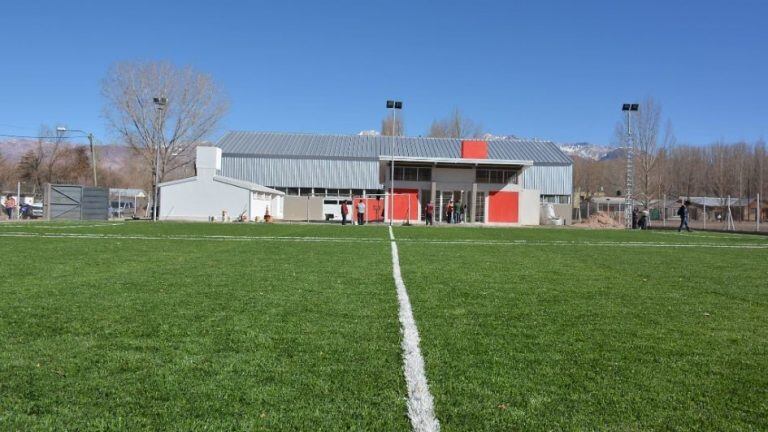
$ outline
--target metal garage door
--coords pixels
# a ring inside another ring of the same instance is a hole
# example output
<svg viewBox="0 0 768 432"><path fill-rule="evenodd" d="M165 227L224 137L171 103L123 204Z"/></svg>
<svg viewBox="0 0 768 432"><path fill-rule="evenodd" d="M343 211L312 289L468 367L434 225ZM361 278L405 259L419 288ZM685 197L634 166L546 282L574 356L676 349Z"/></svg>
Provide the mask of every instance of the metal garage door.
<svg viewBox="0 0 768 432"><path fill-rule="evenodd" d="M46 216L50 220L107 220L109 212L109 190L105 188L84 187L77 185L51 185L48 185L46 196L45 205Z"/></svg>

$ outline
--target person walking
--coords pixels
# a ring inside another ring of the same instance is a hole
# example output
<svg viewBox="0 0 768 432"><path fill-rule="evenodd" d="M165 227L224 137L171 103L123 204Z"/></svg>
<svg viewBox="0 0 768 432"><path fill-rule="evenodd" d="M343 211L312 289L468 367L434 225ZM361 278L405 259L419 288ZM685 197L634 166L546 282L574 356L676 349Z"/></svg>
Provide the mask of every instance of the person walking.
<svg viewBox="0 0 768 432"><path fill-rule="evenodd" d="M692 232L688 224L689 215L689 211L688 206L690 205L690 201L686 200L682 204L680 208L678 209L677 214L680 218L680 225L677 232L682 232L683 226L688 232Z"/></svg>
<svg viewBox="0 0 768 432"><path fill-rule="evenodd" d="M431 201L427 204L425 214L426 212L426 225L432 225L434 224L433 220L434 214L434 205L432 201Z"/></svg>
<svg viewBox="0 0 768 432"><path fill-rule="evenodd" d="M360 199L357 204L357 219L358 225L364 225L365 221L365 215L366 207L365 203L363 199Z"/></svg>
<svg viewBox="0 0 768 432"><path fill-rule="evenodd" d="M9 220L11 220L13 216L13 212L16 206L16 201L14 197L12 195L8 194L6 197L4 205L4 210Z"/></svg>
<svg viewBox="0 0 768 432"><path fill-rule="evenodd" d="M346 200L343 200L341 206L342 226L346 225L347 221L347 216L349 212L349 211Z"/></svg>

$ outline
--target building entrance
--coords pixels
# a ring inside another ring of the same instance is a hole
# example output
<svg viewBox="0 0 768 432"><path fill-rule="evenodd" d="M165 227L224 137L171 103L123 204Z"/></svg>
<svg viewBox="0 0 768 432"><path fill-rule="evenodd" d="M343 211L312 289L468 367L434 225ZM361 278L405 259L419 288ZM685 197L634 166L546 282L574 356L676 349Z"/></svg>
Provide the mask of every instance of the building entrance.
<svg viewBox="0 0 768 432"><path fill-rule="evenodd" d="M436 221L444 223L458 223L467 221L469 216L469 203L470 191L438 191L436 195L437 201L434 206L441 211L434 216ZM452 210L449 216L449 206Z"/></svg>

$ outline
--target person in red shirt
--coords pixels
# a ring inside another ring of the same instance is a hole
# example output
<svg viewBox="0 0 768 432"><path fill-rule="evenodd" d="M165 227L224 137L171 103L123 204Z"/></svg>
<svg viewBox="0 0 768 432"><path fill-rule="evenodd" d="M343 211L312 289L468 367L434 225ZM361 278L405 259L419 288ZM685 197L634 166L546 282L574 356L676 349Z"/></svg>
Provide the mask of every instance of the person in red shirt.
<svg viewBox="0 0 768 432"><path fill-rule="evenodd" d="M346 200L344 200L341 205L342 225L346 225L347 220L347 216L349 212L348 206Z"/></svg>
<svg viewBox="0 0 768 432"><path fill-rule="evenodd" d="M426 225L433 225L434 209L434 205L432 201L430 201L426 207Z"/></svg>

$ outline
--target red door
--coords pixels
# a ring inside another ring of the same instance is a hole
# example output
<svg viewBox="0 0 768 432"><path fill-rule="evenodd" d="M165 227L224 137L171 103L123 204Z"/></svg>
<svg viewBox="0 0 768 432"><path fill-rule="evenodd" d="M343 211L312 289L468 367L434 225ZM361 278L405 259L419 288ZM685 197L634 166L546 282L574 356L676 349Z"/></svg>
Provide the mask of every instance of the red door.
<svg viewBox="0 0 768 432"><path fill-rule="evenodd" d="M491 191L489 197L488 222L511 223L518 223L519 201L519 192L499 191Z"/></svg>

